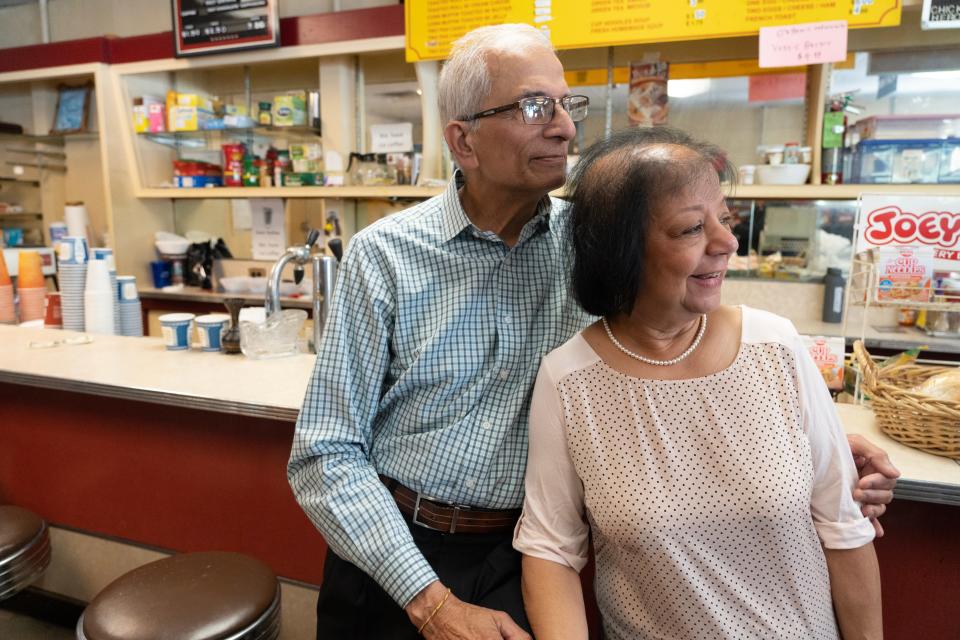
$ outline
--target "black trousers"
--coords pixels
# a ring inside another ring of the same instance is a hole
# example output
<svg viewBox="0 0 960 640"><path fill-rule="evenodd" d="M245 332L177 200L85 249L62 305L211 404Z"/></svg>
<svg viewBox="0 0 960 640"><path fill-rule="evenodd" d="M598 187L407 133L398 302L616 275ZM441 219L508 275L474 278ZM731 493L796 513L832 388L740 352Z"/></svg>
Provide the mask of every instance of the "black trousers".
<svg viewBox="0 0 960 640"><path fill-rule="evenodd" d="M442 582L460 599L479 606L507 612L518 625L529 631L529 624L524 613L520 584L521 555L511 547L512 533L478 534L442 534L408 522L415 542ZM317 640L342 640L413 640L420 637L404 611L376 582L354 565L328 551L317 607Z"/></svg>

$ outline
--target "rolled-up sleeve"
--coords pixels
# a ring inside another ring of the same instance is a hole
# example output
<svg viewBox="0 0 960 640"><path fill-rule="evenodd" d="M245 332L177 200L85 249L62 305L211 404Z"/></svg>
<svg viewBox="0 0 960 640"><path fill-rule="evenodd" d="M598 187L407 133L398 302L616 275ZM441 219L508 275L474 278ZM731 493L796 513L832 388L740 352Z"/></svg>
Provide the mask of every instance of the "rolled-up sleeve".
<svg viewBox="0 0 960 640"><path fill-rule="evenodd" d="M296 428L287 473L295 498L335 553L367 572L402 607L437 577L416 545L392 497L381 482L370 459L374 422L390 360L389 346L393 328L394 296L389 269L368 239L361 234L355 236L341 266L336 293Z"/></svg>
<svg viewBox="0 0 960 640"><path fill-rule="evenodd" d="M834 549L848 549L862 546L872 541L875 535L874 528L868 519L862 515L859 504L853 499L852 493L857 483L858 475L845 434L833 402L817 367L800 338L796 336L794 343L797 365L801 414L804 430L809 438L814 470L814 482L811 500L811 512L815 527L824 547Z"/></svg>
<svg viewBox="0 0 960 640"><path fill-rule="evenodd" d="M585 518L584 495L583 487L567 448L562 403L558 389L546 362L540 368L532 396L530 415L529 449L525 481L525 497L523 511L515 530L513 544L514 548L523 554L568 566L579 572L587 562L589 527Z"/></svg>

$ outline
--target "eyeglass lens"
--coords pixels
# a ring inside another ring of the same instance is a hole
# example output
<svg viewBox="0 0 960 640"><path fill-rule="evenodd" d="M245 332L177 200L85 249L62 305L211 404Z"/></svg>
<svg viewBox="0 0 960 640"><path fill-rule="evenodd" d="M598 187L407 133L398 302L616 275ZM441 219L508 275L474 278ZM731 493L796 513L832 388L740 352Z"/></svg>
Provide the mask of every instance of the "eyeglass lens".
<svg viewBox="0 0 960 640"><path fill-rule="evenodd" d="M551 121L554 115L556 99L546 97L532 97L520 100L521 111L524 121L529 124L545 124ZM566 96L559 101L573 122L576 122L586 118L589 101L586 96Z"/></svg>

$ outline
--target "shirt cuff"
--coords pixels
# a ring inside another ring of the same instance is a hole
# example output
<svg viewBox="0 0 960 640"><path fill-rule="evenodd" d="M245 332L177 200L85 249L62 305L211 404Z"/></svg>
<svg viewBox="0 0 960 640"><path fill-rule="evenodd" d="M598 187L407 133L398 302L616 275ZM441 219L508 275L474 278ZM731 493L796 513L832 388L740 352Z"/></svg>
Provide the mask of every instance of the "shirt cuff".
<svg viewBox="0 0 960 640"><path fill-rule="evenodd" d="M831 549L852 549L866 545L875 538L875 531L873 525L869 519L864 517L853 521L837 523L833 522L813 522L824 547Z"/></svg>
<svg viewBox="0 0 960 640"><path fill-rule="evenodd" d="M414 543L397 550L383 561L370 576L402 607L406 607L413 598L431 583L439 579L436 574Z"/></svg>

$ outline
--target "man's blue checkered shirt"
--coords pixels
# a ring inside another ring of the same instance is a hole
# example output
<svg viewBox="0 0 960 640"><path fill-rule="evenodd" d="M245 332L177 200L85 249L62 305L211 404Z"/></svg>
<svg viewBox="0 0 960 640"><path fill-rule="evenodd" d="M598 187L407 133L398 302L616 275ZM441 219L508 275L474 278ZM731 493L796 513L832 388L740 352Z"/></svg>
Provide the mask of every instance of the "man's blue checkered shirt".
<svg viewBox="0 0 960 640"><path fill-rule="evenodd" d="M493 509L521 507L528 440L528 403L541 359L591 321L569 294L566 207L562 201L545 198L511 249L493 233L480 231L468 220L457 195L458 180L453 180L443 194L377 222L354 236L341 266L336 295L297 425L287 474L298 501L335 553L369 573L402 607L437 577L412 540L407 526L377 473L384 474L421 493L449 502Z"/></svg>

